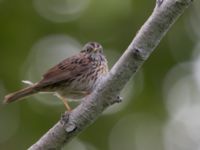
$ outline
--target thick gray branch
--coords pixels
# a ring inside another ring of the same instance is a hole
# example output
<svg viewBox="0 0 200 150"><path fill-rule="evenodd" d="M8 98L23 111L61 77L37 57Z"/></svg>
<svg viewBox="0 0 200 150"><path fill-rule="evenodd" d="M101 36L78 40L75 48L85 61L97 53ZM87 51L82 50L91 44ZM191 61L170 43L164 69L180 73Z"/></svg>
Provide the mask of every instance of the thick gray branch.
<svg viewBox="0 0 200 150"><path fill-rule="evenodd" d="M33 150L60 149L71 139L77 135L98 118L99 115L109 106L119 101L118 95L128 81L135 73L141 66L155 48L171 26L190 4L193 0L157 0L156 6L152 14L146 22L139 31L125 52L111 70L107 77L105 79L95 90L93 93L83 100L79 106L70 113L65 113L59 122L53 126L50 130L33 145L28 149Z"/></svg>

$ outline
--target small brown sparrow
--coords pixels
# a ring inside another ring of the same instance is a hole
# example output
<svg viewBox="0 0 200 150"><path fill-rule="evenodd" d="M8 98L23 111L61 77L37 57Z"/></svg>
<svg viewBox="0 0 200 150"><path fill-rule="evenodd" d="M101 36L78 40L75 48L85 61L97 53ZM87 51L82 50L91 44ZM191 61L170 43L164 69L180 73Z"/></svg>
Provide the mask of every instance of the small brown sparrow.
<svg viewBox="0 0 200 150"><path fill-rule="evenodd" d="M95 42L88 42L79 53L62 61L47 71L43 76L42 80L30 86L16 92L9 94L5 96L4 103L10 103L12 102L39 92L52 92L56 94L64 103L66 108L70 111L71 109L68 104L66 98L79 99L84 97L91 93L101 80L108 72L107 61L103 53L103 47L99 43Z"/></svg>

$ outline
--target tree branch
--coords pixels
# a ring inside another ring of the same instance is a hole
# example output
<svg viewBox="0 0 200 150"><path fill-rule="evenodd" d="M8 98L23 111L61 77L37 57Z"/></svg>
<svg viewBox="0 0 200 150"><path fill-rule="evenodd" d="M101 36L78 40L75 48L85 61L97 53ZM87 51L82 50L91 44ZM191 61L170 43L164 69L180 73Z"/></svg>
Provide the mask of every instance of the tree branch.
<svg viewBox="0 0 200 150"><path fill-rule="evenodd" d="M135 73L141 66L149 56L172 25L176 20L192 2L192 0L157 0L156 5L152 14L146 22L139 31L127 49L118 61L113 67L105 79L101 83L94 91L91 95L82 100L81 104L71 112L69 113L66 112L58 123L53 126L50 130L33 145L28 149L31 150L60 149L70 140L82 131L93 122L97 119L100 114L109 106L115 103L121 101L118 95L128 81Z"/></svg>

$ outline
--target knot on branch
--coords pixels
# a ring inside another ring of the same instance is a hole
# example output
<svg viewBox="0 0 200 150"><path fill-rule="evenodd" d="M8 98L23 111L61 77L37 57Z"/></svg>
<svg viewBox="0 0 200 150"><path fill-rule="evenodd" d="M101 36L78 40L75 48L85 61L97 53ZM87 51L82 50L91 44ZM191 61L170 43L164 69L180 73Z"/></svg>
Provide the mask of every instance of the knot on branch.
<svg viewBox="0 0 200 150"><path fill-rule="evenodd" d="M133 49L133 57L137 60L142 61L146 60L147 56L145 55L145 51L142 49L136 47L134 48Z"/></svg>
<svg viewBox="0 0 200 150"><path fill-rule="evenodd" d="M64 112L66 113L62 114L60 121L60 122L63 126L66 132L70 133L76 130L77 128L77 127L74 123L69 120L70 112Z"/></svg>
<svg viewBox="0 0 200 150"><path fill-rule="evenodd" d="M117 96L115 100L116 103L118 103L122 102L123 98L124 97L118 96Z"/></svg>

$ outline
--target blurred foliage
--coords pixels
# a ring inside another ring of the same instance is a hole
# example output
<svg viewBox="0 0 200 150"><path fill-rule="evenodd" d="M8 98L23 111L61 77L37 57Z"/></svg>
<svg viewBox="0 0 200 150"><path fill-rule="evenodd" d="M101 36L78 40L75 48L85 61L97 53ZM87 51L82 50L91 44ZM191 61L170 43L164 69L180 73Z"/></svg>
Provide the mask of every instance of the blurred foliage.
<svg viewBox="0 0 200 150"><path fill-rule="evenodd" d="M127 0L123 1L119 0L103 0L99 1L95 0L86 0L87 6L79 12L73 16L73 13L69 13L66 18L52 18L66 15L64 9L70 9L70 3L76 5L81 1L63 0L54 0L39 2L41 0L35 0L31 1L23 0L14 1L8 0L0 0L0 66L0 96L2 99L5 94L16 90L22 88L21 81L25 78L24 74L26 63L34 45L43 38L54 35L65 35L74 39L82 45L89 41L99 41L104 47L108 60L111 67L119 56L124 52L136 33L151 13L154 7L155 1ZM131 149L140 150L159 150L164 149L162 137L164 127L168 117L168 112L163 94L163 86L167 73L175 66L180 63L191 60L193 52L194 45L197 41L191 28L191 18L193 11L191 7L176 23L162 41L155 51L145 63L140 71L136 76L135 80L143 80L140 82L134 81L134 88L127 87L131 91L138 91L139 86L142 86L140 92L129 95L128 105L124 105L120 111L114 113L102 115L98 120L79 136L79 140L72 143L70 149L84 149L111 150L116 149L115 145L123 144L129 146L123 141L127 138L135 147L123 147L127 150ZM0 145L0 149L12 150L19 150L26 149L35 142L50 128L58 121L64 109L63 105L46 105L34 101L34 97L31 97L27 100L5 106L0 106ZM63 9L54 16L49 11L56 9ZM82 143L85 147L72 147L78 143ZM38 60L31 59L30 66ZM128 116L133 119L126 119L123 123L123 118ZM41 59L48 60L48 57L41 56ZM47 10L47 12L37 11L41 9ZM130 131L125 130L128 125ZM131 135L137 135L141 138L131 136ZM122 133L121 138L117 132ZM124 133L131 134L125 136ZM67 17L71 17L68 21ZM124 103L128 99L124 99ZM7 133L9 129L11 133ZM43 72L48 69L47 67Z"/></svg>

